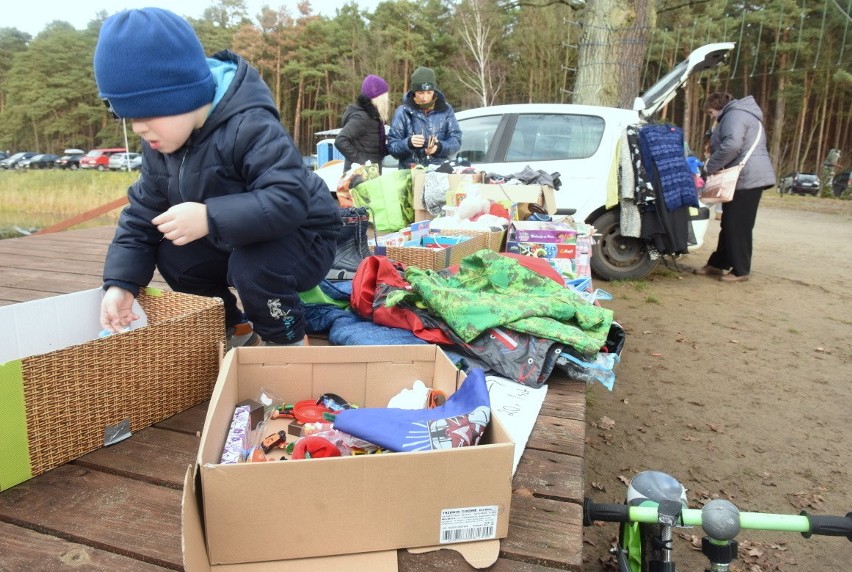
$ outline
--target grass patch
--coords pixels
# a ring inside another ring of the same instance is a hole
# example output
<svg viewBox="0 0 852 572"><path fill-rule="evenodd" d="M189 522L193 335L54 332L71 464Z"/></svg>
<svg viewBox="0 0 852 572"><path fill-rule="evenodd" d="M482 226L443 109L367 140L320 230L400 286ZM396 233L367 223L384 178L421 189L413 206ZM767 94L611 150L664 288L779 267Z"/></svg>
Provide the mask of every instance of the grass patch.
<svg viewBox="0 0 852 572"><path fill-rule="evenodd" d="M653 304L660 304L660 300L655 296L653 294L649 295L645 298L646 303Z"/></svg>
<svg viewBox="0 0 852 572"><path fill-rule="evenodd" d="M49 170L30 171L0 170L0 234L7 236L17 236L16 227L32 231L47 227L125 196L129 185L138 178L139 173ZM120 208L81 224L73 228L85 228L117 224Z"/></svg>
<svg viewBox="0 0 852 572"><path fill-rule="evenodd" d="M791 328L793 327L787 329L787 332L791 334L795 334L797 335L801 333L800 331L795 328Z"/></svg>

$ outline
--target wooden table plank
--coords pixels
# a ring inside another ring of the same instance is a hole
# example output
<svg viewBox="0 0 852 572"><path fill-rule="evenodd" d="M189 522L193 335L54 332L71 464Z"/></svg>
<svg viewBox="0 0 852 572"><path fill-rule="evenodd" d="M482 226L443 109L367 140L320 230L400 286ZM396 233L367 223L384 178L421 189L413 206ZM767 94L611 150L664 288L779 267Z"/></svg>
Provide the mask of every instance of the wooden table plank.
<svg viewBox="0 0 852 572"><path fill-rule="evenodd" d="M181 491L104 473L74 464L66 464L0 493L0 520L61 538L68 541L84 544L159 566L178 570L182 569L181 530L180 521Z"/></svg>
<svg viewBox="0 0 852 572"><path fill-rule="evenodd" d="M182 490L184 477L188 466L194 462L200 439L193 435L150 427L135 433L133 437L111 446L93 451L74 461L74 464L175 489Z"/></svg>
<svg viewBox="0 0 852 572"><path fill-rule="evenodd" d="M29 570L42 572L65 571L72 569L84 570L92 572L157 572L169 569L124 556L115 554L85 545L67 541L57 537L40 533L20 527L0 522L0 538L2 538L2 550L0 556L0 569L8 571L25 571Z"/></svg>

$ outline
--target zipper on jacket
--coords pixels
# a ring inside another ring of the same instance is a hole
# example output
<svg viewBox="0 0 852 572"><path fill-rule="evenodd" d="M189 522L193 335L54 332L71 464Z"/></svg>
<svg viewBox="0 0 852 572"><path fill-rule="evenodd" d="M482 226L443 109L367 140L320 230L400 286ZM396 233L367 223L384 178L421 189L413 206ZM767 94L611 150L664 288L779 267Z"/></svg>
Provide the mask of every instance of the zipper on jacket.
<svg viewBox="0 0 852 572"><path fill-rule="evenodd" d="M182 187L183 171L185 160L189 152L188 148L184 153L179 167L178 178L178 189L179 195L182 201L186 203L186 199L183 193Z"/></svg>

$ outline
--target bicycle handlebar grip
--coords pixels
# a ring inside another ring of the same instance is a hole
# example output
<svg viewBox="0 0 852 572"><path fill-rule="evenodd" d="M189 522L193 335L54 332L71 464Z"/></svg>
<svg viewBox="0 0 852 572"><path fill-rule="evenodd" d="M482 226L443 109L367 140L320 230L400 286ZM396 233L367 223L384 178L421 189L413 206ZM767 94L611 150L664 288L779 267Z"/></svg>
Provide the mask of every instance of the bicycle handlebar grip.
<svg viewBox="0 0 852 572"><path fill-rule="evenodd" d="M813 534L832 536L845 536L852 542L852 512L848 513L845 517L825 515L810 515L803 511L802 515L807 516L810 526L810 531L802 534L805 538L809 538Z"/></svg>
<svg viewBox="0 0 852 572"><path fill-rule="evenodd" d="M629 507L625 504L618 504L596 503L585 497L583 507L583 526L591 526L594 521L615 522L629 522Z"/></svg>

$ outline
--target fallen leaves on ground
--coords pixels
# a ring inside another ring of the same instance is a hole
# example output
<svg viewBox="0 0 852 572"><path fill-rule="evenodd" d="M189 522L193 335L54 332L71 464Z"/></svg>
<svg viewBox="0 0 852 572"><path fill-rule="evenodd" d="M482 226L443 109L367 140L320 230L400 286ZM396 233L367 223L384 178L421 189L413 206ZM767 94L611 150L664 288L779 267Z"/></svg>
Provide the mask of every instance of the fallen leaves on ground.
<svg viewBox="0 0 852 572"><path fill-rule="evenodd" d="M821 493L825 492L825 487L819 487L817 491L802 491L795 493L788 494L788 499L793 506L801 510L807 508L820 509L824 502L824 498Z"/></svg>

